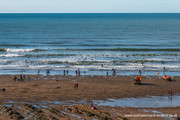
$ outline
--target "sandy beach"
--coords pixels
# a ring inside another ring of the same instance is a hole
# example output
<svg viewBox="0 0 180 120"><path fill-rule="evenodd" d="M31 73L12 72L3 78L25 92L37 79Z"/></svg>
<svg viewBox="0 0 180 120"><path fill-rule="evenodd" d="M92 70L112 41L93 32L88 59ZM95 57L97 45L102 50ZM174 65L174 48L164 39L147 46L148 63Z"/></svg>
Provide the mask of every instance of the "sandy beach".
<svg viewBox="0 0 180 120"><path fill-rule="evenodd" d="M17 82L12 81L13 76L7 75L1 75L1 80L0 89L5 88L7 92L1 92L1 96L0 99L12 101L53 101L76 100L88 99L91 100L104 100L107 98L120 98L139 97L143 97L148 95L151 96L158 96L167 95L170 89L174 94L180 94L180 80L179 82L180 77L175 77L175 80L169 81L164 80L160 79L156 76L143 76L142 85L134 85L134 80L135 76L115 76L117 77L106 76L51 76L26 75L26 79L22 82L16 81ZM79 89L73 89L73 83L79 82Z"/></svg>
<svg viewBox="0 0 180 120"><path fill-rule="evenodd" d="M143 76L142 85L135 85L134 80L135 76L118 76L114 77L110 76L55 76L28 75L26 75L26 79L22 82L23 81L16 81L16 82L12 80L13 76L9 75L1 75L0 86L1 90L0 97L2 107L5 102L11 101L16 102L20 103L25 102L33 103L38 105L38 102L47 101L61 101L72 100L76 101L85 100L105 100L109 98L117 99L124 98L136 97L157 96L161 96L168 95L168 91L171 90L174 95L180 95L180 76L175 77L172 81L168 81L160 79L156 76ZM121 115L121 119L124 119L126 114L135 113L139 114L140 113L147 113L147 109L151 113L153 108L147 108L145 112L141 110L143 108L131 108L125 107L127 108L115 107L110 107L106 110L110 111L107 113L114 111L111 109L116 109ZM175 114L179 115L180 107L176 107L172 108L154 108L153 110L157 110L164 113ZM72 83L79 82L79 87L75 90ZM127 117L127 119L141 119L144 117ZM84 116L84 118L80 113L81 118L92 119L93 117ZM68 118L67 116L63 119L76 119L70 115L68 115L72 117ZM148 117L148 119L162 119L157 117L153 117L155 118ZM9 119L5 114L1 114L2 117ZM7 91L1 91L4 87ZM98 110L103 109L100 105ZM13 104L17 105L25 106L22 104ZM115 119L112 116L108 118ZM76 111L72 113L77 114ZM56 109L60 109L59 107ZM73 111L68 111L71 112Z"/></svg>

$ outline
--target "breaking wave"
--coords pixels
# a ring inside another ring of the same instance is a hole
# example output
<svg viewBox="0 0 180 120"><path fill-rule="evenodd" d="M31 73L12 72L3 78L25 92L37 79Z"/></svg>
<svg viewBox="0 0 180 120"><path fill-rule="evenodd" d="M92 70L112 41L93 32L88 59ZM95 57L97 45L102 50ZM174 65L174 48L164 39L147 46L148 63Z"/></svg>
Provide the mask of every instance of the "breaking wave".
<svg viewBox="0 0 180 120"><path fill-rule="evenodd" d="M1 54L0 57L20 57L25 55L15 54Z"/></svg>
<svg viewBox="0 0 180 120"><path fill-rule="evenodd" d="M6 48L2 48L1 47L0 52L37 52L44 51L46 50L40 49L16 49Z"/></svg>

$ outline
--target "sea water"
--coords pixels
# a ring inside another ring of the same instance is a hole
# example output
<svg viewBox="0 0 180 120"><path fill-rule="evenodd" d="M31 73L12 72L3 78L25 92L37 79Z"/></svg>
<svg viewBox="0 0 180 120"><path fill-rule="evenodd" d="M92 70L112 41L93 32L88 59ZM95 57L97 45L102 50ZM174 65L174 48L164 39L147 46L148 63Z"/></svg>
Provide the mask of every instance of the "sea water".
<svg viewBox="0 0 180 120"><path fill-rule="evenodd" d="M19 74L23 72L27 74L37 74L37 70L40 70L40 74L45 74L46 70L50 70L50 74L63 74L63 70L68 70L70 75L75 75L75 70L80 69L83 75L106 75L107 71L111 74L112 69L116 69L117 75L133 75L138 74L138 70L142 70L142 75L156 75L160 70L160 75L162 75L164 66L166 74L173 75L179 75L180 69L180 18L180 14L0 14L0 74Z"/></svg>

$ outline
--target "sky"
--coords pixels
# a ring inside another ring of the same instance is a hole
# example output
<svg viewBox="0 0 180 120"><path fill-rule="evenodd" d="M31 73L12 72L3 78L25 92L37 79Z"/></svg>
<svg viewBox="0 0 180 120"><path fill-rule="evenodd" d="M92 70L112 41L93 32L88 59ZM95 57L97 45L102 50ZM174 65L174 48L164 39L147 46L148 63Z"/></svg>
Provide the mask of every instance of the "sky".
<svg viewBox="0 0 180 120"><path fill-rule="evenodd" d="M180 0L0 0L0 13L180 13L180 9L179 4L180 6Z"/></svg>

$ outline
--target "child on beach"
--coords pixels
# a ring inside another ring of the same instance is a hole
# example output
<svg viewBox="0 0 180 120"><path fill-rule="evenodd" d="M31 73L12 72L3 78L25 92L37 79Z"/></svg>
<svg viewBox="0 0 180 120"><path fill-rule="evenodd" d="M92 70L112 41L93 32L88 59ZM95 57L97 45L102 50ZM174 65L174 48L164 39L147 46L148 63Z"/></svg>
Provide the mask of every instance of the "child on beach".
<svg viewBox="0 0 180 120"><path fill-rule="evenodd" d="M73 85L74 89L78 88L79 85L78 82L75 82Z"/></svg>
<svg viewBox="0 0 180 120"><path fill-rule="evenodd" d="M76 88L78 88L79 85L77 81L75 84L76 84Z"/></svg>
<svg viewBox="0 0 180 120"><path fill-rule="evenodd" d="M15 82L16 82L17 78L17 74L16 76L14 76L12 80Z"/></svg>
<svg viewBox="0 0 180 120"><path fill-rule="evenodd" d="M75 90L76 88L76 84L74 82L73 86Z"/></svg>

